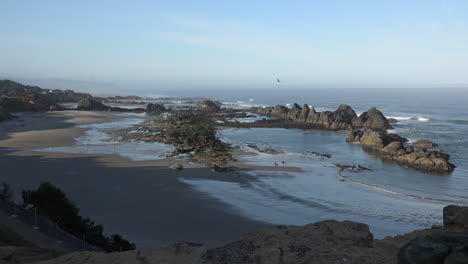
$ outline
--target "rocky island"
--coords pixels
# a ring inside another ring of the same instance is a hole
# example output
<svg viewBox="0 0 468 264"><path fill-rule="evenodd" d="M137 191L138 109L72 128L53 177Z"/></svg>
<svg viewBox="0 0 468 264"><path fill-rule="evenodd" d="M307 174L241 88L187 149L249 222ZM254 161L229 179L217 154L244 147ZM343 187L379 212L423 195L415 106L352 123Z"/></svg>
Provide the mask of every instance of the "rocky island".
<svg viewBox="0 0 468 264"><path fill-rule="evenodd" d="M360 143L364 149L372 151L380 156L382 159L394 161L402 165L419 170L430 172L452 172L456 166L448 161L449 155L441 151L436 150L430 151L423 149L416 150L410 146L404 146L408 140L395 134L388 133L386 130L393 129L389 121L379 110L374 107L358 116L350 106L342 104L334 111L330 111L316 112L313 106L309 107L306 103L302 108L296 103L290 108L280 105L273 107L251 107L250 112L272 117L275 119L265 120L259 120L249 126L291 127L320 129L331 130L349 130L346 141ZM415 142L414 146L437 146L427 140Z"/></svg>

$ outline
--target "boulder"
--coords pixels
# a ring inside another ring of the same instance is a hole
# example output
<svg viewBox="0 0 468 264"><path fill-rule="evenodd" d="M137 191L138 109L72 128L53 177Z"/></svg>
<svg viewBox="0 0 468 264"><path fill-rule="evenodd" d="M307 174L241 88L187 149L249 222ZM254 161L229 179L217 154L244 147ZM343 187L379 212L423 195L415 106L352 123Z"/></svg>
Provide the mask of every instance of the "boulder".
<svg viewBox="0 0 468 264"><path fill-rule="evenodd" d="M443 220L444 228L448 230L455 231L468 232L468 207L464 206L449 205L443 208Z"/></svg>
<svg viewBox="0 0 468 264"><path fill-rule="evenodd" d="M352 126L356 128L377 129L383 129L385 130L392 129L392 127L389 123L387 119L379 110L374 107L373 107L368 110L368 111L363 113L358 117L355 118L352 122Z"/></svg>
<svg viewBox="0 0 468 264"><path fill-rule="evenodd" d="M280 118L287 118L287 113L288 115L289 109L285 106L281 105L277 105L272 109L271 113L271 117L272 116Z"/></svg>
<svg viewBox="0 0 468 264"><path fill-rule="evenodd" d="M171 166L171 167L176 170L183 170L184 168L184 166L180 163L176 163Z"/></svg>
<svg viewBox="0 0 468 264"><path fill-rule="evenodd" d="M165 110L165 109L164 105L157 103L150 103L146 106L145 111L148 112L160 112Z"/></svg>
<svg viewBox="0 0 468 264"><path fill-rule="evenodd" d="M367 129L363 131L361 130L349 130L347 140L351 140L351 137L353 137L355 141L347 141L350 142L360 142L363 147L372 149L376 150L380 150L389 144L395 141L403 143L407 141L407 139L394 134L389 133L384 130L376 129Z"/></svg>
<svg viewBox="0 0 468 264"><path fill-rule="evenodd" d="M77 107L77 110L96 111L106 110L110 110L112 108L108 106L103 104L102 103L90 98L84 98L80 100Z"/></svg>
<svg viewBox="0 0 468 264"><path fill-rule="evenodd" d="M298 121L300 115L302 111L302 108L297 104L295 102L287 114L287 118L294 121Z"/></svg>
<svg viewBox="0 0 468 264"><path fill-rule="evenodd" d="M386 154L391 155L393 156L398 155L399 150L401 150L403 151L399 153L402 154L402 153L406 154L406 152L404 151L402 142L398 141L394 141L390 143L380 150L382 152Z"/></svg>
<svg viewBox="0 0 468 264"><path fill-rule="evenodd" d="M412 143L413 146L416 147L432 147L437 146L439 145L429 140L423 139Z"/></svg>
<svg viewBox="0 0 468 264"><path fill-rule="evenodd" d="M198 111L215 113L220 112L221 108L220 109L219 103L215 102L211 100L204 100L198 103L196 108Z"/></svg>
<svg viewBox="0 0 468 264"><path fill-rule="evenodd" d="M468 263L468 233L443 232L415 238L401 248L398 254L398 264L455 264Z"/></svg>

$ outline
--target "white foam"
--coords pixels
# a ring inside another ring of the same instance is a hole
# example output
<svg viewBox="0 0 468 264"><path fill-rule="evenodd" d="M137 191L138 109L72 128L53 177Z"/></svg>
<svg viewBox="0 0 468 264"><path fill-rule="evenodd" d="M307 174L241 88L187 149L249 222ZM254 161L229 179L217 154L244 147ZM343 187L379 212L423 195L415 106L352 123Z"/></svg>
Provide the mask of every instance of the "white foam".
<svg viewBox="0 0 468 264"><path fill-rule="evenodd" d="M392 118L398 120L410 120L413 118L411 117L397 117L399 116L391 117L390 116L386 118Z"/></svg>
<svg viewBox="0 0 468 264"><path fill-rule="evenodd" d="M419 117L418 116L418 121L426 122L430 120L429 118Z"/></svg>

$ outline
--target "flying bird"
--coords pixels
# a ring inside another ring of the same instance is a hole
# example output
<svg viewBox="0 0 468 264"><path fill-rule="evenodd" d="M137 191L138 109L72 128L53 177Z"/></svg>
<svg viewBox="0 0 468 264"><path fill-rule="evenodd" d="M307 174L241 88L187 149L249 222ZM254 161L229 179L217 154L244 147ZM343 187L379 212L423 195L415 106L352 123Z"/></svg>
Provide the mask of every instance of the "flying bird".
<svg viewBox="0 0 468 264"><path fill-rule="evenodd" d="M277 82L280 83L280 81L277 77Z"/></svg>

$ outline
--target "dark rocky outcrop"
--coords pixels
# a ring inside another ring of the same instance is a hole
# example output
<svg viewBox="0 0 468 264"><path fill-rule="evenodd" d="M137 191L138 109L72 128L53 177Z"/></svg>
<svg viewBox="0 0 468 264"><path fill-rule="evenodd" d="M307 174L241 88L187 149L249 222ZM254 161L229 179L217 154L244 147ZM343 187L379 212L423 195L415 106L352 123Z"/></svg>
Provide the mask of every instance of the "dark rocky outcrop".
<svg viewBox="0 0 468 264"><path fill-rule="evenodd" d="M165 109L164 105L156 103L150 103L146 106L145 111L148 112L158 112L165 111Z"/></svg>
<svg viewBox="0 0 468 264"><path fill-rule="evenodd" d="M395 134L389 133L383 130L370 129L360 130L350 129L346 141L349 142L359 142L363 148L376 152L384 159L391 160L403 165L423 171L436 172L452 172L455 166L448 161L449 155L439 151L428 151L424 149L416 151L411 147L405 147L404 144L408 140Z"/></svg>
<svg viewBox="0 0 468 264"><path fill-rule="evenodd" d="M468 232L468 207L458 206L454 205L450 205L443 208L443 220L444 228L451 231L464 232Z"/></svg>
<svg viewBox="0 0 468 264"><path fill-rule="evenodd" d="M398 255L398 264L455 264L468 263L468 233L462 233L444 232L442 233L438 233L416 238L411 241L401 248Z"/></svg>
<svg viewBox="0 0 468 264"><path fill-rule="evenodd" d="M387 119L379 110L374 107L373 107L368 110L368 111L363 113L352 121L352 126L355 128L380 129L391 129L392 127Z"/></svg>
<svg viewBox="0 0 468 264"><path fill-rule="evenodd" d="M93 252L78 252L66 254L59 257L49 256L50 259L37 264L77 264L106 263L121 264L162 263L180 264L184 263L203 264L238 264L242 263L261 264L304 264L308 263L321 264L335 263L362 264L392 264L396 263L407 264L427 264L436 263L445 264L466 263L467 257L468 233L449 232L446 228L429 229L414 231L410 233L393 237L387 237L381 240L375 239L366 224L348 221L327 220L302 226L288 226L282 225L269 227L243 236L237 241L225 244L215 243L204 244L185 242L161 248L109 253ZM4 255L0 247L0 257L8 256L12 251L7 249ZM6 260L5 263L19 263ZM446 219L446 207L443 212ZM463 208L468 211L468 206Z"/></svg>
<svg viewBox="0 0 468 264"><path fill-rule="evenodd" d="M94 111L111 110L112 107L105 105L104 104L93 99L87 98L83 98L85 99L81 99L78 104L77 109L78 110Z"/></svg>
<svg viewBox="0 0 468 264"><path fill-rule="evenodd" d="M412 146L417 147L432 147L437 146L439 145L429 140L423 139L412 143Z"/></svg>
<svg viewBox="0 0 468 264"><path fill-rule="evenodd" d="M221 108L219 104L219 103L216 102L211 100L204 100L198 103L196 108L198 111L215 113L220 112Z"/></svg>
<svg viewBox="0 0 468 264"><path fill-rule="evenodd" d="M258 231L247 235L237 242L231 243L224 246L208 250L202 257L205 263L209 264L228 263L232 264L255 263L336 263L345 259L352 263L356 263L356 257L355 252L373 248L373 236L370 232L368 226L364 224L348 221L340 222L328 220L303 226L278 226Z"/></svg>
<svg viewBox="0 0 468 264"><path fill-rule="evenodd" d="M288 116L289 109L285 106L281 105L277 105L272 109L271 114L271 116L279 117L280 118L287 118Z"/></svg>
<svg viewBox="0 0 468 264"><path fill-rule="evenodd" d="M380 111L375 108L372 108L358 117L355 112L350 106L343 104L339 106L337 110L331 111L316 112L313 106L310 107L306 104L302 107L295 103L290 109L285 106L279 105L272 107L254 107L250 108L250 112L256 113L262 115L274 117L278 120L277 123L283 126L291 126L291 123L295 124L299 127L310 128L315 128L331 130L346 130L352 128L371 128L388 129L392 128L387 120Z"/></svg>

